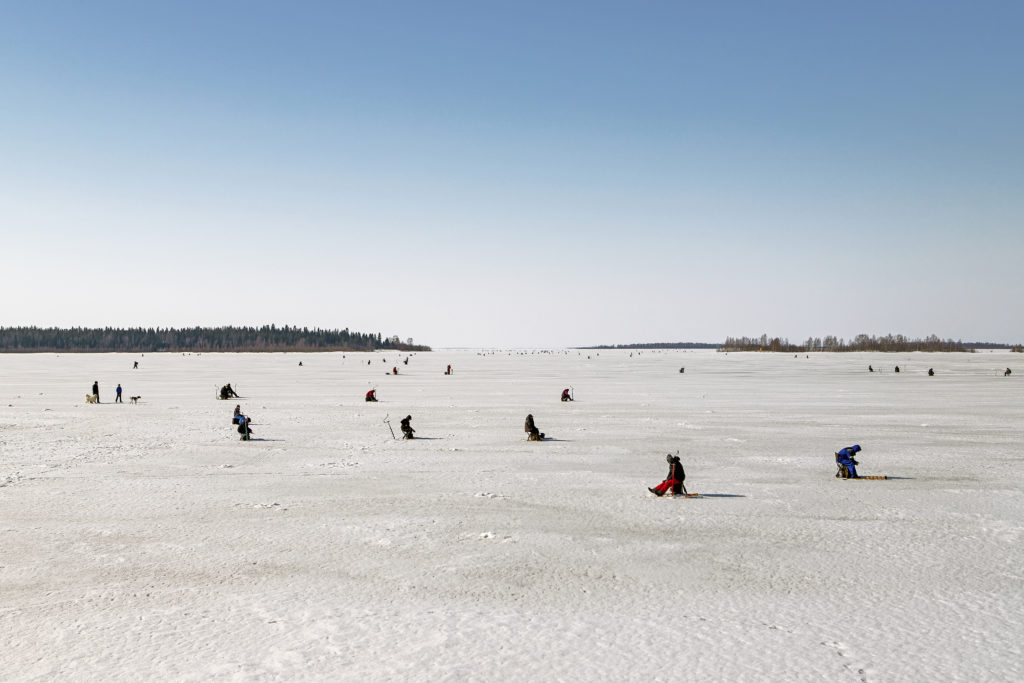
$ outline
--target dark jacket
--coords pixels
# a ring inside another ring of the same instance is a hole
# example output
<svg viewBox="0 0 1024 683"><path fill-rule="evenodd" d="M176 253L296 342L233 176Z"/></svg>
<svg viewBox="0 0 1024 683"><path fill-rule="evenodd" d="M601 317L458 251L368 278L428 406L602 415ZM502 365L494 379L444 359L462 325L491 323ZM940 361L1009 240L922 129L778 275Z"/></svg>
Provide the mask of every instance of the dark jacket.
<svg viewBox="0 0 1024 683"><path fill-rule="evenodd" d="M683 492L683 483L685 479L685 471L678 457L674 457L669 472L668 479L673 479L677 482L671 486L674 494L679 494Z"/></svg>
<svg viewBox="0 0 1024 683"><path fill-rule="evenodd" d="M685 472L680 460L677 456L673 460L666 480L674 479L680 482L685 481Z"/></svg>

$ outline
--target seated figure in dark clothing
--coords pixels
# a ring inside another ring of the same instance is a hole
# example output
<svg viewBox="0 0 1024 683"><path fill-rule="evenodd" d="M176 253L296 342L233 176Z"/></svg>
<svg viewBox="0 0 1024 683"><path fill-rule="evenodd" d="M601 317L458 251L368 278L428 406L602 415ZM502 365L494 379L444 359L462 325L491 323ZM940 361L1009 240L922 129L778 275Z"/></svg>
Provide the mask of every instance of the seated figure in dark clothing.
<svg viewBox="0 0 1024 683"><path fill-rule="evenodd" d="M404 419L401 420L401 430L403 433L403 438L408 439L412 439L415 437L413 435L415 431L410 424L411 419L411 415L407 415Z"/></svg>
<svg viewBox="0 0 1024 683"><path fill-rule="evenodd" d="M652 493L660 497L671 489L674 495L686 492L683 483L685 479L685 473L679 457L668 454L665 459L670 466L669 472L666 478L662 483L655 487L647 489Z"/></svg>
<svg viewBox="0 0 1024 683"><path fill-rule="evenodd" d="M237 431L241 436L240 440L248 440L252 437L253 433L250 427L251 418L241 414L238 419L238 424Z"/></svg>
<svg viewBox="0 0 1024 683"><path fill-rule="evenodd" d="M535 425L532 414L528 414L525 421L524 430L528 435L528 440L535 441L539 441L543 440L544 436Z"/></svg>

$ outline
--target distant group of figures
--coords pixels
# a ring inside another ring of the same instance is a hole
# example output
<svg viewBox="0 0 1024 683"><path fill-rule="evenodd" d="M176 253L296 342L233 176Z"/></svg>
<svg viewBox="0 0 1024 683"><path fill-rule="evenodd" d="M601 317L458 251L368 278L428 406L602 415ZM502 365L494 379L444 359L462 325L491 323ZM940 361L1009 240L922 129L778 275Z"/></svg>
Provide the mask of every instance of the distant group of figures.
<svg viewBox="0 0 1024 683"><path fill-rule="evenodd" d="M684 468L678 455L667 454L666 461L669 465L669 472L661 483L647 490L659 498L670 492L674 495L682 494L691 497L699 495L687 493L684 483L686 476ZM862 450L861 445L852 445L839 450L834 454L837 467L836 477L846 479L860 479L856 469L858 463L854 456ZM240 440L247 441L253 438L252 418L242 413L240 403L235 407L231 423L235 425L240 436ZM533 414L527 414L524 424L524 429L528 441L542 441L547 437L536 425ZM399 422L403 440L415 439L415 430L411 425L412 415L407 415ZM228 382L220 389L219 398L225 398L238 395ZM371 389L365 393L365 402L377 402L376 389ZM571 390L567 387L561 394L561 401L574 401ZM98 382L94 382L93 393L98 397ZM1011 371L1008 367L1003 376L1011 375ZM886 478L879 475L866 478ZM444 374L450 374L450 365ZM874 372L873 368L869 365L869 371Z"/></svg>
<svg viewBox="0 0 1024 683"><path fill-rule="evenodd" d="M236 405L232 423L238 426L238 431L242 436L242 440L248 440L252 434L251 427L251 419L241 413L240 405ZM538 430L535 425L533 415L529 414L526 419L524 428L530 441L542 441L546 435ZM414 438L415 429L411 427L411 415L407 415L401 422L401 429L404 439L410 439ZM238 396L229 383L221 388L219 398L223 399L234 396ZM364 402L379 402L376 393L376 389L370 389L365 393ZM565 402L574 400L569 387L562 391L561 401ZM451 368L449 364L445 374L451 374Z"/></svg>
<svg viewBox="0 0 1024 683"><path fill-rule="evenodd" d="M1003 374L1004 377L1009 376L1013 373L1010 368L1006 368ZM927 372L928 376L934 376L935 372L933 368L929 368ZM894 373L900 373L902 369L898 365L894 367ZM875 371L872 365L869 365L868 368L869 372L875 372Z"/></svg>
<svg viewBox="0 0 1024 683"><path fill-rule="evenodd" d="M94 381L91 388L91 393L86 395L86 403L91 404L100 404L100 399L99 386L98 381ZM115 396L114 403L123 403L122 397L123 389L121 385L117 384L115 391ZM131 403L137 403L141 396L131 396Z"/></svg>
<svg viewBox="0 0 1024 683"><path fill-rule="evenodd" d="M665 457L669 465L669 473L661 483L648 489L653 494L660 497L670 491L675 495L682 494L694 497L698 494L688 494L684 486L685 472L678 455L669 454ZM836 477L846 479L860 479L856 469L858 463L854 456L862 450L858 444L841 449L834 454L837 467ZM251 418L241 413L240 405L236 405L232 421L240 435L241 440L250 440L253 436ZM542 441L547 437L536 425L533 414L527 414L524 424L524 430L529 441ZM415 430L411 425L411 414L400 420L402 438L408 440L414 439ZM220 389L219 398L223 399L239 396L228 382ZM574 401L571 388L564 388L561 394L561 402ZM378 402L375 389L369 389L365 395L365 402ZM93 394L98 397L98 383L93 384ZM1011 368L1006 368L1003 374L1008 377L1012 374ZM452 370L449 364L443 374L450 375ZM929 367L928 376L934 376L934 370ZM895 365L894 370L898 374L902 369ZM867 479L886 478L881 476L871 476ZM869 372L875 372L874 368L869 364ZM397 366L392 372L397 375ZM118 396L120 396L120 386L118 386Z"/></svg>

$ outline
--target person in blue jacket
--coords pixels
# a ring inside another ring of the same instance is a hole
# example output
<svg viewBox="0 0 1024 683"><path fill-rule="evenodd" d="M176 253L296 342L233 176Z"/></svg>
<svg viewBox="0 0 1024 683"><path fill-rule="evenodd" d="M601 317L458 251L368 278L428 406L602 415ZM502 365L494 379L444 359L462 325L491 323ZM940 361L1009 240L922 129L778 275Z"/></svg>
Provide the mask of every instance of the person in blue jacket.
<svg viewBox="0 0 1024 683"><path fill-rule="evenodd" d="M243 415L239 415L237 431L241 436L240 440L250 440L253 435L253 433L249 425L251 421L250 417Z"/></svg>
<svg viewBox="0 0 1024 683"><path fill-rule="evenodd" d="M839 469L835 476L838 478L858 478L856 470L857 461L854 459L854 455L862 450L859 445L853 445L842 449L835 453L835 458Z"/></svg>

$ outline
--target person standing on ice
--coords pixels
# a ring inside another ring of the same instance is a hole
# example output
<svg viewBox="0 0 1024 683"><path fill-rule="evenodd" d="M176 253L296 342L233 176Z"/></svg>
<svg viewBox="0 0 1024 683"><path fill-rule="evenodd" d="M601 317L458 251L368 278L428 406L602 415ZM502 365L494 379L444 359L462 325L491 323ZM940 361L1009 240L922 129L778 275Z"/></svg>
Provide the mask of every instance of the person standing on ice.
<svg viewBox="0 0 1024 683"><path fill-rule="evenodd" d="M665 480L657 486L648 490L657 496L661 497L671 488L673 495L683 493L683 482L685 479L685 472L679 457L668 454L665 461L670 465L669 473Z"/></svg>
<svg viewBox="0 0 1024 683"><path fill-rule="evenodd" d="M842 449L835 453L835 459L839 469L835 476L838 478L858 478L856 470L857 461L854 459L854 455L862 450L859 445L853 445Z"/></svg>
<svg viewBox="0 0 1024 683"><path fill-rule="evenodd" d="M98 381L94 381L92 388L92 394L94 397L96 403L99 403L99 392Z"/></svg>
<svg viewBox="0 0 1024 683"><path fill-rule="evenodd" d="M118 384L116 388L116 393L115 402L122 403L122 388L120 384Z"/></svg>

